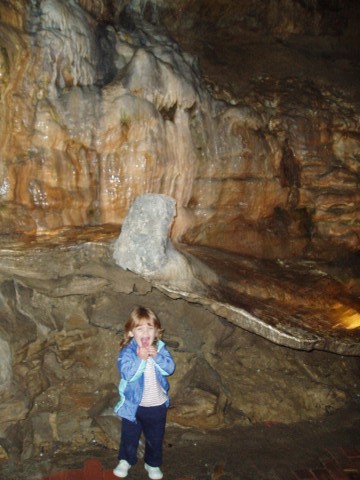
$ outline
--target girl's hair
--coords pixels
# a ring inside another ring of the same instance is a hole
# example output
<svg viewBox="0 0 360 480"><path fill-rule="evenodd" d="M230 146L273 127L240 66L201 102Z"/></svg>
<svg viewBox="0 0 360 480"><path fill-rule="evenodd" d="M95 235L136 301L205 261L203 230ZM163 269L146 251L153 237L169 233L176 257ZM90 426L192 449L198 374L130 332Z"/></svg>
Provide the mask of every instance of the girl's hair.
<svg viewBox="0 0 360 480"><path fill-rule="evenodd" d="M162 329L160 321L156 315L151 309L141 306L137 306L132 310L126 323L124 329L124 334L123 338L120 343L120 347L123 348L130 343L133 337L130 336L130 332L135 328L144 322L151 324L155 329L155 334L154 343L155 343L162 338L164 330Z"/></svg>

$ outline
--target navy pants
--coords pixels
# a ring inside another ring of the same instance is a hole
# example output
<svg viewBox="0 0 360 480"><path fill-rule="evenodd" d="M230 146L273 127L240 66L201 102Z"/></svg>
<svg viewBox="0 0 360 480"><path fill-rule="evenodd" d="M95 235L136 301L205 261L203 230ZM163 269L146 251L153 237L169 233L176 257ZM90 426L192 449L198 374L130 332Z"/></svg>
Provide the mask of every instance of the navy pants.
<svg viewBox="0 0 360 480"><path fill-rule="evenodd" d="M144 433L145 441L145 453L144 460L149 466L156 467L160 467L162 463L163 440L165 431L167 408L165 402L162 406L146 407L139 406L136 415L136 422L132 422L126 419L122 419L121 439L118 458L120 460L125 459L130 465L134 465L137 461L137 451L141 433Z"/></svg>

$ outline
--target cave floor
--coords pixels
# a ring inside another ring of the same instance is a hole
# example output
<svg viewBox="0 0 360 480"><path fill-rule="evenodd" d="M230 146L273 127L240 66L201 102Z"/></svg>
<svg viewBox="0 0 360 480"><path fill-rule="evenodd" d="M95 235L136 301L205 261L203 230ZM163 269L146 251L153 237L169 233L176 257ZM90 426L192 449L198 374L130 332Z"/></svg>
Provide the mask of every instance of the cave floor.
<svg viewBox="0 0 360 480"><path fill-rule="evenodd" d="M178 480L244 480L349 479L354 480L360 478L360 398L356 397L346 408L328 415L321 420L302 422L288 425L272 422L242 426L204 432L197 430L180 428L174 425L168 425L165 440L163 472L165 479ZM90 459L95 459L100 462L104 471L104 479L117 478L110 474L117 462L117 451L100 445L93 445L86 449L58 448L57 452L44 450L41 456L20 463L8 461L0 463L0 479L7 480L44 479L48 477L52 479L83 478L83 476L69 477L58 473L73 470L82 471L84 463ZM128 478L136 480L147 478L142 461L140 457L138 464L131 469ZM141 457L141 447L138 456Z"/></svg>

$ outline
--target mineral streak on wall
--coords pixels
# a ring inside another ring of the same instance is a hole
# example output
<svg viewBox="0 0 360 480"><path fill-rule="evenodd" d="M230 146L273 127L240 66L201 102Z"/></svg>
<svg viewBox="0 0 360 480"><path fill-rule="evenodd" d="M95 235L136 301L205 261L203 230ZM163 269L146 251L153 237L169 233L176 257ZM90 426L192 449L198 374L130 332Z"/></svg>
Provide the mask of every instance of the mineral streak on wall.
<svg viewBox="0 0 360 480"><path fill-rule="evenodd" d="M2 234L22 233L41 234L67 226L121 224L134 198L142 193L162 193L174 197L177 203L177 217L172 233L177 240L266 257L281 257L310 254L320 257L357 250L359 243L359 103L338 85L334 87L322 78L308 77L309 68L300 52L306 50L310 33L336 55L336 38L347 32L346 8L338 1L337 23L317 6L313 12L298 2L279 2L279 17L273 7L264 10L254 1L253 26L245 2L220 2L221 16L213 1L211 9L196 9L196 2L179 2L175 11L169 2L101 2L45 0L38 2L18 2L14 0L0 3L0 222ZM214 26L213 33L221 33L220 27L241 35L251 30L244 47L237 49L236 79L225 65L228 60L220 45L210 54L222 75L229 74L229 85L238 86L246 78L251 80L243 91L224 92L206 83L197 57L185 52L158 24L162 21L180 35L182 28L198 26L199 35L204 33L199 18ZM275 57L265 65L269 73L251 72L251 50L263 41L264 55L256 55L258 68L266 54L265 33L274 43ZM295 66L287 71L284 58L296 40L302 48L293 50ZM351 62L343 52L343 56L344 76L350 70ZM319 51L314 64L326 57ZM280 62L277 72L273 72L275 60Z"/></svg>

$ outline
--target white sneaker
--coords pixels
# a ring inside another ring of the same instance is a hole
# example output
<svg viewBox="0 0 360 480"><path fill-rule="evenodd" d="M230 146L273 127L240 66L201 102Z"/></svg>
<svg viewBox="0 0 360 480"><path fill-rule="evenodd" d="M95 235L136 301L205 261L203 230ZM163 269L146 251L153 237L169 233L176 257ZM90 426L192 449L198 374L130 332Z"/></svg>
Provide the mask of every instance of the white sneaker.
<svg viewBox="0 0 360 480"><path fill-rule="evenodd" d="M129 468L130 470L131 465L125 460L120 460L119 464L117 466L113 471L113 474L118 477L120 478L124 478L127 477L128 473Z"/></svg>
<svg viewBox="0 0 360 480"><path fill-rule="evenodd" d="M152 467L148 465L145 462L145 469L147 470L149 478L152 480L159 480L163 478L163 474L159 467Z"/></svg>

